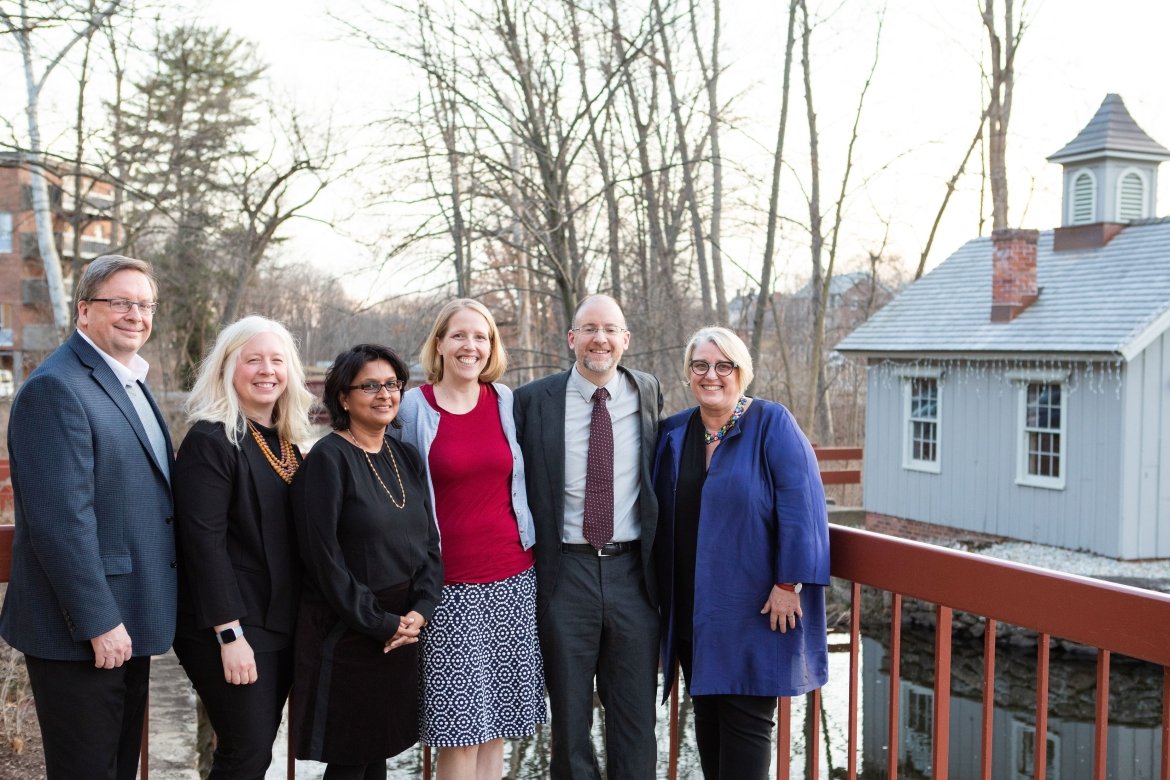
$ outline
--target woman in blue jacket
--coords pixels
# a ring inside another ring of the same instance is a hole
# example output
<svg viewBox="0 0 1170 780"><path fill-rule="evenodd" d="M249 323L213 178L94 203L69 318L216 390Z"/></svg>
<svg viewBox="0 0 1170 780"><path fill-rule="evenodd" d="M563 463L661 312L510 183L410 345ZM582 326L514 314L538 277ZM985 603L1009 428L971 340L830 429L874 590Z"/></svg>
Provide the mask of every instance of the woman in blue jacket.
<svg viewBox="0 0 1170 780"><path fill-rule="evenodd" d="M777 696L797 696L822 686L828 678L824 586L829 583L829 552L826 502L815 455L791 413L782 405L742 394L753 378L752 361L745 343L727 328L709 327L697 331L688 342L683 367L697 406L670 417L661 426L653 478L661 512L655 550L663 616L662 661L668 676L663 691L671 689L676 659L681 666L694 707L696 737L704 778L764 778L768 773Z"/></svg>

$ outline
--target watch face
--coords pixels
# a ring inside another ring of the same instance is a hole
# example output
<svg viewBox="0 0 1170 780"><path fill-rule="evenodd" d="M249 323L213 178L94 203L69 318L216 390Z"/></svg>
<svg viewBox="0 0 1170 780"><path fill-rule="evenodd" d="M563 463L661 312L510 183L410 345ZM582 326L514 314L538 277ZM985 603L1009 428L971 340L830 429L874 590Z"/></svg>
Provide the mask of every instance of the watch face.
<svg viewBox="0 0 1170 780"><path fill-rule="evenodd" d="M233 642L238 638L238 634L234 628L228 628L221 631L218 635L222 644L225 644Z"/></svg>
<svg viewBox="0 0 1170 780"><path fill-rule="evenodd" d="M798 594L802 591L803 584L799 582L794 584L794 592Z"/></svg>

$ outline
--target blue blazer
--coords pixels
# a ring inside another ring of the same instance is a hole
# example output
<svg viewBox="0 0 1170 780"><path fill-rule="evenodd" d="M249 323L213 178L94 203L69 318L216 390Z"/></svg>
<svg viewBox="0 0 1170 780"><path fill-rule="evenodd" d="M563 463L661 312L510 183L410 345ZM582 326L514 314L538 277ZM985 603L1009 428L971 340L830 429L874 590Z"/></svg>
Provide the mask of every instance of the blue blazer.
<svg viewBox="0 0 1170 780"><path fill-rule="evenodd" d="M713 454L702 492L695 573L692 677L688 688L692 695L727 694L763 696L796 696L824 685L828 674L824 587L830 580L827 508L815 454L790 412L782 405L756 398ZM674 669L674 538L675 492L685 430L697 407L671 416L661 426L653 476L660 512L655 549L663 623L662 660L667 676L663 691L672 689ZM770 628L768 616L759 613L775 583L804 583L800 596L803 615L795 628L783 634Z"/></svg>
<svg viewBox="0 0 1170 780"><path fill-rule="evenodd" d="M173 641L176 617L177 577L170 487L133 405L117 377L97 351L76 332L28 377L12 404L8 436L16 520L11 579L0 617L0 635L13 647L31 656L54 660L93 660L91 639L124 623L132 641L134 657L164 653ZM147 391L153 409L165 434L163 417ZM174 461L168 436L167 458Z"/></svg>

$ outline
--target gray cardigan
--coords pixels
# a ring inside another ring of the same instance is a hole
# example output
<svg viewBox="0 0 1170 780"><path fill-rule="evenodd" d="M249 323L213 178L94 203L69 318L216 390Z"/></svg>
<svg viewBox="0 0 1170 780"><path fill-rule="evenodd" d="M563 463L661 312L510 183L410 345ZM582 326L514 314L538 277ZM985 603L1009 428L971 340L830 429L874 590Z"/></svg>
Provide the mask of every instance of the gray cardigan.
<svg viewBox="0 0 1170 780"><path fill-rule="evenodd" d="M513 395L510 389L499 383L491 383L498 397L499 416L513 459L512 477L510 488L512 504L523 549L531 549L535 542L535 525L528 505L523 457L518 444L513 409ZM390 428L391 434L397 438L415 446L421 454L427 473L427 479L432 505L436 506L429 464L429 451L438 431L440 415L427 401L420 388L416 387L405 393L402 398L397 418L404 426L400 429Z"/></svg>

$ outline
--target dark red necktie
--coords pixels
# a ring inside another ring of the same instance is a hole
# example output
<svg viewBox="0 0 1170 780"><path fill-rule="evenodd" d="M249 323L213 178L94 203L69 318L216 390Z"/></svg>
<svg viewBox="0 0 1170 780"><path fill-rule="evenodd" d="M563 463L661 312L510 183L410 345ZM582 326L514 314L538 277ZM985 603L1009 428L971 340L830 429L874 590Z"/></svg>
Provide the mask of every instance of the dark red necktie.
<svg viewBox="0 0 1170 780"><path fill-rule="evenodd" d="M583 535L591 546L599 550L612 539L614 502L613 488L614 482L613 472L614 450L612 423L606 404L609 394L605 388L598 388L593 395L593 406L588 446L583 525Z"/></svg>

